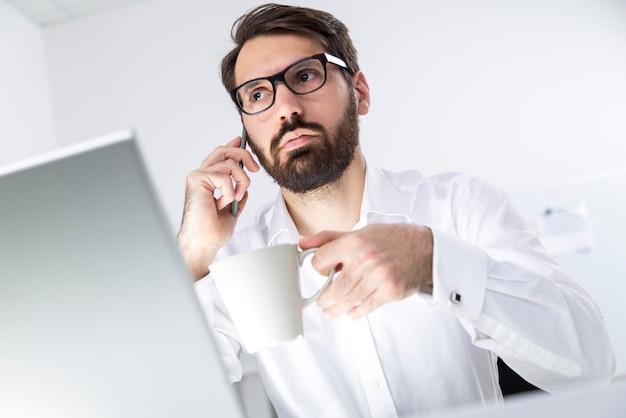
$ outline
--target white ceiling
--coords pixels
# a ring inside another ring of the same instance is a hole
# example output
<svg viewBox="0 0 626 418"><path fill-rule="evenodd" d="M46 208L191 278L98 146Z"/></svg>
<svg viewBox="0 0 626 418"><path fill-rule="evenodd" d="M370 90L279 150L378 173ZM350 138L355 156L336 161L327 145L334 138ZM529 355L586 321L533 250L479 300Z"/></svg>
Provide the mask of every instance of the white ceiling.
<svg viewBox="0 0 626 418"><path fill-rule="evenodd" d="M5 0L26 16L37 24L43 27L90 15L136 3L143 2L149 0Z"/></svg>

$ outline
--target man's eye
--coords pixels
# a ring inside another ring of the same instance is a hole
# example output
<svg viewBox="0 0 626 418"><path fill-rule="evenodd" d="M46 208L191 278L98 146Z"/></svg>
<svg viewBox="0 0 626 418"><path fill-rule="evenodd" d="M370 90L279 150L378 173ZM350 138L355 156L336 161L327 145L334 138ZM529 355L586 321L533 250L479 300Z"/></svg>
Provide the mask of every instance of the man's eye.
<svg viewBox="0 0 626 418"><path fill-rule="evenodd" d="M300 72L298 76L298 82L301 83L307 83L311 81L320 76L319 72L315 70L311 69L312 70L308 70Z"/></svg>
<svg viewBox="0 0 626 418"><path fill-rule="evenodd" d="M265 97L266 93L262 92L254 92L252 95L252 101L257 101L261 100Z"/></svg>
<svg viewBox="0 0 626 418"><path fill-rule="evenodd" d="M272 92L267 90L268 89L258 89L251 91L248 96L250 102L256 102L265 100L271 97Z"/></svg>

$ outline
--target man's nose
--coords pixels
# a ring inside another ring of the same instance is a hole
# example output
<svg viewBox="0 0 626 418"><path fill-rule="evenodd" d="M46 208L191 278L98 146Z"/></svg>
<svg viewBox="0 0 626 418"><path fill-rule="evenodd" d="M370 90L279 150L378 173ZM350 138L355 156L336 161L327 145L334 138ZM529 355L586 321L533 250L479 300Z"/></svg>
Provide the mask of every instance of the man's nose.
<svg viewBox="0 0 626 418"><path fill-rule="evenodd" d="M276 108L276 114L282 121L295 117L301 117L303 114L303 110L300 96L294 93L283 83L278 83L275 88L275 101L274 105Z"/></svg>

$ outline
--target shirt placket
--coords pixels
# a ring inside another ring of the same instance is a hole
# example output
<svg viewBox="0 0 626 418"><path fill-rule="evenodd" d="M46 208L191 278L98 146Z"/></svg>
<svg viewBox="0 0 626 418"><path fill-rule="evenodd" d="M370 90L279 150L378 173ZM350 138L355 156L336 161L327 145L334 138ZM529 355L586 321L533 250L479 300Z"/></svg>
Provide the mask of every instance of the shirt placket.
<svg viewBox="0 0 626 418"><path fill-rule="evenodd" d="M381 417L397 417L398 415L385 377L378 356L367 318L365 317L355 320L344 317L343 322L344 328L356 368L358 371L362 387L365 394L372 417L376 418Z"/></svg>

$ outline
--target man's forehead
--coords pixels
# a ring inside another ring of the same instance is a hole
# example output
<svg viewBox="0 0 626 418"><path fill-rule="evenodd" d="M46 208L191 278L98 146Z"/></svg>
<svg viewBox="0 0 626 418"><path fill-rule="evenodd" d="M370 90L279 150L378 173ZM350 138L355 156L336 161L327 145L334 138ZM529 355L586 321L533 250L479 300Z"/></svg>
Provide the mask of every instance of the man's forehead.
<svg viewBox="0 0 626 418"><path fill-rule="evenodd" d="M235 84L238 85L244 82L255 78L268 76L277 73L292 63L302 58L320 53L325 51L318 41L311 38L299 35L289 34L265 35L256 37L246 42L243 46L238 56L235 66Z"/></svg>

